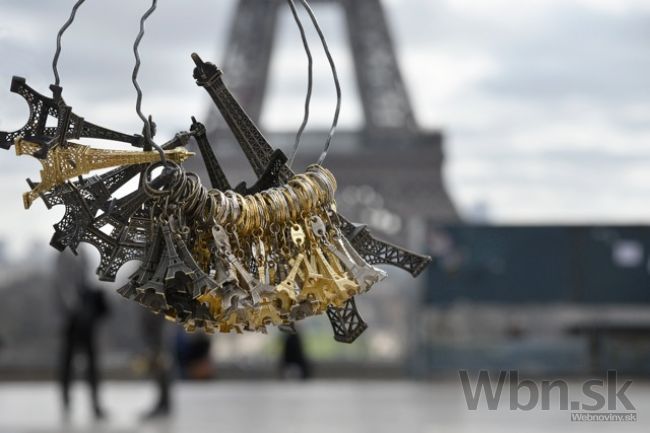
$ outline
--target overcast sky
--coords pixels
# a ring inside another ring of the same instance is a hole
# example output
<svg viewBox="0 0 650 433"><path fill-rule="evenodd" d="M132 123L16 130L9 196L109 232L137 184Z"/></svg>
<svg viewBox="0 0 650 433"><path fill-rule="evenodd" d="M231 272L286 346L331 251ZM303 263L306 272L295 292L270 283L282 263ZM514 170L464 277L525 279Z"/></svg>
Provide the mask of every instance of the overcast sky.
<svg viewBox="0 0 650 433"><path fill-rule="evenodd" d="M498 223L621 223L650 221L650 1L633 0L384 0L403 70L420 124L426 128L443 128L447 135L444 177L456 205L468 217L479 207L486 207L491 220ZM150 3L146 0L87 1L65 38L60 67L66 101L89 120L123 131L139 131L140 124L133 110L135 95L129 79L133 65L131 48L140 16ZM190 114L204 117L208 101L191 78L192 64L188 55L194 50L219 64L234 0L159 1L159 9L148 23L148 33L142 45L142 86L145 92L144 111L154 114L162 138L188 126ZM53 79L50 65L57 30L66 19L73 0L0 0L0 130L17 130L27 118L26 105L8 90L12 75L26 76L29 84L45 93ZM268 130L295 128L300 121L305 78L304 56L288 13L283 16L263 122ZM38 163L7 152L0 154L0 198L3 204L0 232L13 246L24 245L28 236L47 240L62 210L46 212L41 203L28 212L22 210L21 194L26 188L24 177L38 178ZM353 71L339 10L334 7L316 7L343 75L345 97L342 126L353 127L363 122L353 79ZM327 125L334 101L326 65L319 63L313 125Z"/></svg>

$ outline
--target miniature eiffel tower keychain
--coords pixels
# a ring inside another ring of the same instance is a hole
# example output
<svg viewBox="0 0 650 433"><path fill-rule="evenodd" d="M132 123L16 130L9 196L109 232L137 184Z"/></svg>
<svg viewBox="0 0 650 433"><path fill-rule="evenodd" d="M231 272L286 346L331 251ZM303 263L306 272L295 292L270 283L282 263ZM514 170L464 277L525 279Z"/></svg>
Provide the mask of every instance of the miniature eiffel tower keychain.
<svg viewBox="0 0 650 433"><path fill-rule="evenodd" d="M193 53L195 81L208 92L238 141L259 180L249 187L242 183L233 189L207 139L205 127L193 117L190 129L161 146L154 141L155 125L141 110L142 95L137 79L140 62L138 47L144 35L144 22L156 10L157 0L143 16L134 46L136 62L132 80L137 93L136 112L144 124L142 134L127 134L100 127L75 114L63 99L57 67L63 33L72 23L83 0L78 0L57 37L57 49L53 63L55 81L52 99L35 92L22 78L14 77L10 90L23 96L30 106L30 118L26 126L15 132L0 132L0 146L7 149L15 145L16 154L36 157L43 167L39 184L28 180L31 190L23 196L26 209L40 197L48 208L65 205L64 218L56 224L51 246L74 251L82 241L96 247L100 253L99 279L112 282L123 263L138 259L142 265L117 292L192 331L200 328L208 332L265 332L269 325L291 330L294 322L326 313L332 324L336 341L351 343L368 327L357 311L355 298L388 276L374 265L393 264L417 276L431 260L374 238L365 226L354 225L337 213L335 198L337 183L333 174L323 166L339 119L341 92L335 65L315 16L306 0L300 0L317 30L331 66L337 92L337 108L322 156L303 173L294 173L290 167L299 148L300 137L308 121L311 86L308 90L305 115L290 159L270 145L226 87L220 70ZM210 187L203 186L197 176L184 170L181 163L193 155L182 148L192 136L197 143L211 181ZM98 138L140 147L143 151L100 150L72 141L85 138ZM135 176L140 178L138 189L116 200L116 192ZM312 55L293 0L287 0L301 33L308 59ZM46 127L48 116L57 118L57 127ZM100 175L91 175L96 169L113 168ZM308 75L312 84L311 60Z"/></svg>

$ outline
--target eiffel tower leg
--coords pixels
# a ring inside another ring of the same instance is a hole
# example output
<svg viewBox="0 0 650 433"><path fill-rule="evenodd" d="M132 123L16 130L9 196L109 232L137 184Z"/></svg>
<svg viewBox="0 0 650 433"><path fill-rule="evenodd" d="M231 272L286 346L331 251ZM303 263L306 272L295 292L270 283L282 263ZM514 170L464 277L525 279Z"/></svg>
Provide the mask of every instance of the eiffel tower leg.
<svg viewBox="0 0 650 433"><path fill-rule="evenodd" d="M392 134L402 137L416 130L416 122L412 107L397 60L385 13L380 0L356 0L342 2L346 12L348 29L358 83L360 97L366 120L366 129L371 137L381 138L383 134Z"/></svg>
<svg viewBox="0 0 650 433"><path fill-rule="evenodd" d="M349 299L343 307L340 308L328 307L327 314L334 332L334 337L336 341L344 343L352 343L369 327L359 314L354 297Z"/></svg>
<svg viewBox="0 0 650 433"><path fill-rule="evenodd" d="M240 0L237 6L230 34L223 65L223 69L230 79L229 85L233 93L245 108L248 114L255 123L259 122L268 79L270 65L278 19L278 7L283 3L278 0Z"/></svg>

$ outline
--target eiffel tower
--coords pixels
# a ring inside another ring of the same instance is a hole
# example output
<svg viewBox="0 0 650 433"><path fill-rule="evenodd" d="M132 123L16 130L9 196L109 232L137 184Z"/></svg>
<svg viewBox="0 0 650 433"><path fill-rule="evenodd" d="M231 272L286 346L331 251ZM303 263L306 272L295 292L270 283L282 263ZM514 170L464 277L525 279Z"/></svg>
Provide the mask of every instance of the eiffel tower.
<svg viewBox="0 0 650 433"><path fill-rule="evenodd" d="M379 195L387 210L407 221L414 216L436 223L456 222L459 218L446 190L440 173L443 163L443 134L438 131L424 131L418 127L410 100L398 64L385 13L380 0L312 0L312 3L334 3L341 7L345 15L365 124L358 131L338 131L326 164L336 175L340 185L344 188L358 186L369 187ZM270 65L273 52L279 12L289 10L284 0L238 0L223 63L224 81L255 123L259 125L267 88ZM234 151L237 146L229 129L216 111L211 112L207 124L208 134L227 172L237 174L232 178L242 178L242 173L250 170L243 155ZM296 167L303 167L316 160L328 131L312 131L308 130L303 139L304 145L296 161ZM272 144L288 151L293 143L295 131L266 134ZM360 209L339 200L339 208L353 219L361 220ZM385 237L404 240L405 230L380 234ZM207 183L205 168L198 164L191 168L200 173ZM376 231L381 231L381 227L372 227Z"/></svg>

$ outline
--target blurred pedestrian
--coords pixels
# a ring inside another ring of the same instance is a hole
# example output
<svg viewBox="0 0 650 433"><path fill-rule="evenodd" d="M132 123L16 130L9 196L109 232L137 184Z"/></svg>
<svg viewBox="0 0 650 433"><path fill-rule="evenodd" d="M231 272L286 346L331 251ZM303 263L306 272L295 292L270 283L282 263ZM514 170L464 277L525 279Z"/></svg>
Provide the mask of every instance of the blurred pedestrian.
<svg viewBox="0 0 650 433"><path fill-rule="evenodd" d="M91 286L86 276L87 266L87 260L81 249L77 257L67 250L59 255L56 261L56 268L54 274L54 285L57 296L59 309L63 317L61 353L59 375L64 413L67 417L70 410L70 386L73 374L75 354L79 354L85 357L86 370L86 379L90 387L92 406L96 420L104 418L105 414L99 401L99 376L97 368L97 357L96 336L98 324L108 313L108 307L103 292L99 289Z"/></svg>
<svg viewBox="0 0 650 433"><path fill-rule="evenodd" d="M297 330L293 327L289 332L285 332L283 350L280 366L280 373L283 378L293 378L297 377L303 380L308 380L311 376L311 368L310 363L305 353L301 336Z"/></svg>
<svg viewBox="0 0 650 433"><path fill-rule="evenodd" d="M200 381L213 379L215 376L215 367L211 357L212 343L212 338L203 332L198 332L190 334L183 329L179 327L177 331L176 340L176 356L178 364L178 370L182 379Z"/></svg>
<svg viewBox="0 0 650 433"><path fill-rule="evenodd" d="M143 419L153 419L170 416L171 411L171 389L173 374L173 360L172 351L170 347L170 339L167 331L166 320L162 314L155 314L146 309L142 309L141 316L141 322L144 345L146 352L148 370L156 385L158 394L154 407L144 414Z"/></svg>

